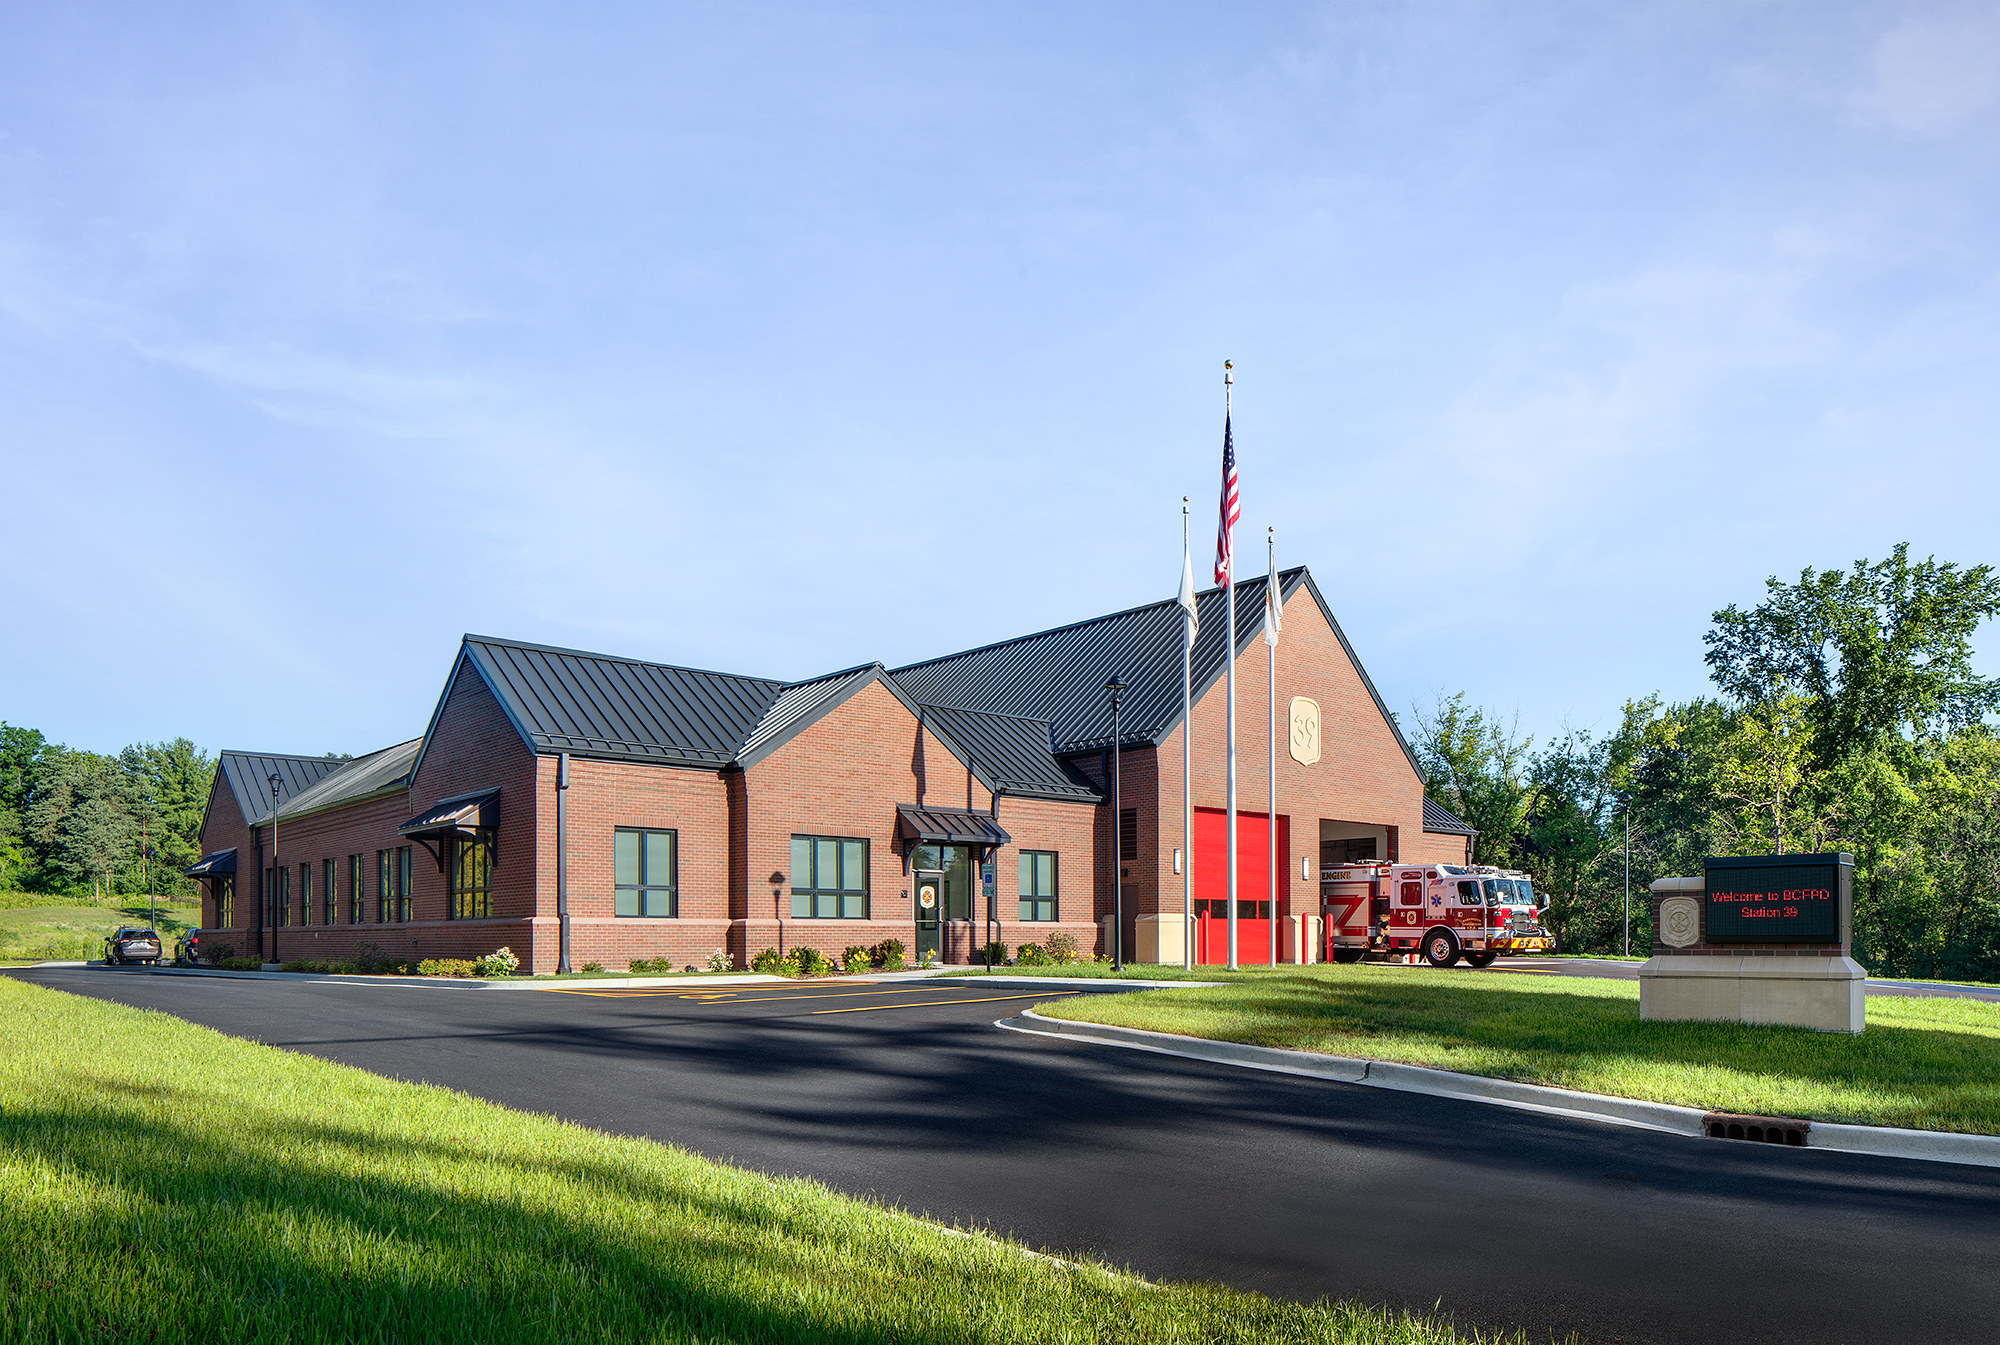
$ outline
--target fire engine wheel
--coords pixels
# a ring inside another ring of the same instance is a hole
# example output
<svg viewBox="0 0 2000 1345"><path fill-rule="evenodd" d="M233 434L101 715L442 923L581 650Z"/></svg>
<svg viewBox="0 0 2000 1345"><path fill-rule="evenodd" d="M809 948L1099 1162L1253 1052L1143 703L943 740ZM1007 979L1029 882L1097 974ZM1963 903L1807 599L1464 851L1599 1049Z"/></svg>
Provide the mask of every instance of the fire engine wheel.
<svg viewBox="0 0 2000 1345"><path fill-rule="evenodd" d="M1467 964L1475 968L1484 968L1490 966L1499 955L1497 950L1484 950L1475 952L1468 952L1464 954Z"/></svg>
<svg viewBox="0 0 2000 1345"><path fill-rule="evenodd" d="M1424 946L1425 959L1434 967L1447 968L1455 964L1461 956L1460 949L1455 936L1445 931L1440 931L1427 937Z"/></svg>
<svg viewBox="0 0 2000 1345"><path fill-rule="evenodd" d="M1365 950L1357 948L1341 948L1335 950L1333 954L1333 960L1338 963L1345 964L1359 963L1365 955Z"/></svg>

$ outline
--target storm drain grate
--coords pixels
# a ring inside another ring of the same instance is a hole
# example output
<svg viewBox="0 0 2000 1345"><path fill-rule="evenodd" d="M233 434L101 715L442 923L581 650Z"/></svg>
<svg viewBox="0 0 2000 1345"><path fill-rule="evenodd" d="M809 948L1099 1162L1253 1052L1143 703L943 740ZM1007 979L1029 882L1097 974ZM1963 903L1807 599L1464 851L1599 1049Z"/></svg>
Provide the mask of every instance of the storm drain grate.
<svg viewBox="0 0 2000 1345"><path fill-rule="evenodd" d="M1806 1144L1811 1123L1798 1119L1711 1112L1704 1116L1704 1130L1712 1138L1801 1147Z"/></svg>

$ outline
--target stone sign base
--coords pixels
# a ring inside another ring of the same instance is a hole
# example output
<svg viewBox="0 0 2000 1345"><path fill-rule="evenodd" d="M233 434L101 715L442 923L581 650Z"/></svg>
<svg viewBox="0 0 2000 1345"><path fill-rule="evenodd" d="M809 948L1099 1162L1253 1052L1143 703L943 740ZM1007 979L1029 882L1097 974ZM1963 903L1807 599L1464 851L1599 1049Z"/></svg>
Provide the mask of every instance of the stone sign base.
<svg viewBox="0 0 2000 1345"><path fill-rule="evenodd" d="M1723 1021L1800 1026L1828 1032L1862 1033L1865 1025L1865 970L1849 956L1656 955L1639 968L1642 1019Z"/></svg>

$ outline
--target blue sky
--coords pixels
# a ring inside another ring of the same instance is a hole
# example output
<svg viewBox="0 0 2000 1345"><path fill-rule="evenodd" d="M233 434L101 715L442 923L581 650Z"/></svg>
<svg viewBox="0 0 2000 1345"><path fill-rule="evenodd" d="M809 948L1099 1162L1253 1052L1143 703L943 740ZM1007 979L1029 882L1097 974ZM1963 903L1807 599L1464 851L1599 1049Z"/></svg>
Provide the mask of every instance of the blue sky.
<svg viewBox="0 0 2000 1345"><path fill-rule="evenodd" d="M1012 5L13 5L0 20L0 485L7 542L0 717L97 750L181 733L208 747L363 752L421 731L463 631L781 677L933 655L1170 595L1179 571L1180 497L1193 496L1198 570L1211 543L1224 357L1236 359L1246 548L1276 526L1282 564L1308 563L1393 709L1460 690L1536 735L1611 723L1626 696L1702 694L1701 636L1713 609L1758 600L1764 577L1880 556L1896 542L1967 565L1992 560L2000 420L2000 6L1686 2L1664 4Z"/></svg>

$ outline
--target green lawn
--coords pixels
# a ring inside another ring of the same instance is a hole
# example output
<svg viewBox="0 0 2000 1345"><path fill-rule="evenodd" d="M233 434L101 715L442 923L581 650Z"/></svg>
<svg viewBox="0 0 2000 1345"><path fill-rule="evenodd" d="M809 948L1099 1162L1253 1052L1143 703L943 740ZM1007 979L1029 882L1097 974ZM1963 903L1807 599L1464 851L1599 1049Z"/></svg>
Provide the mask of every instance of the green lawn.
<svg viewBox="0 0 2000 1345"><path fill-rule="evenodd" d="M73 903L73 899L38 897L41 902L56 901L54 905L23 905L10 902L0 909L0 961L93 959L101 954L101 940L117 926L148 923L149 910L143 896L136 903L123 896L99 906ZM194 926L200 919L200 904L159 904L157 928L167 942L166 954L170 957L172 940L180 930ZM10 897L35 895L9 893Z"/></svg>
<svg viewBox="0 0 2000 1345"><path fill-rule="evenodd" d="M61 994L0 978L0 1341L530 1341L1169 1342L1400 1342L1435 1345L1459 1339L1446 1326L1344 1304L1302 1306L1212 1286L1149 1286L1097 1264L1052 1264L1004 1241L958 1235L799 1180L772 1180L643 1140L621 1139L426 1086L405 1084L224 1036L164 1015Z"/></svg>
<svg viewBox="0 0 2000 1345"><path fill-rule="evenodd" d="M1485 973L1364 964L1306 968L1243 977L1220 987L1075 997L1037 1008L1042 1015L1230 1041L1416 1064L1593 1092L1710 1109L2000 1135L2000 1005L1957 998L1869 997L1866 1032L1860 1036L1731 1024L1640 1021L1637 981Z"/></svg>

